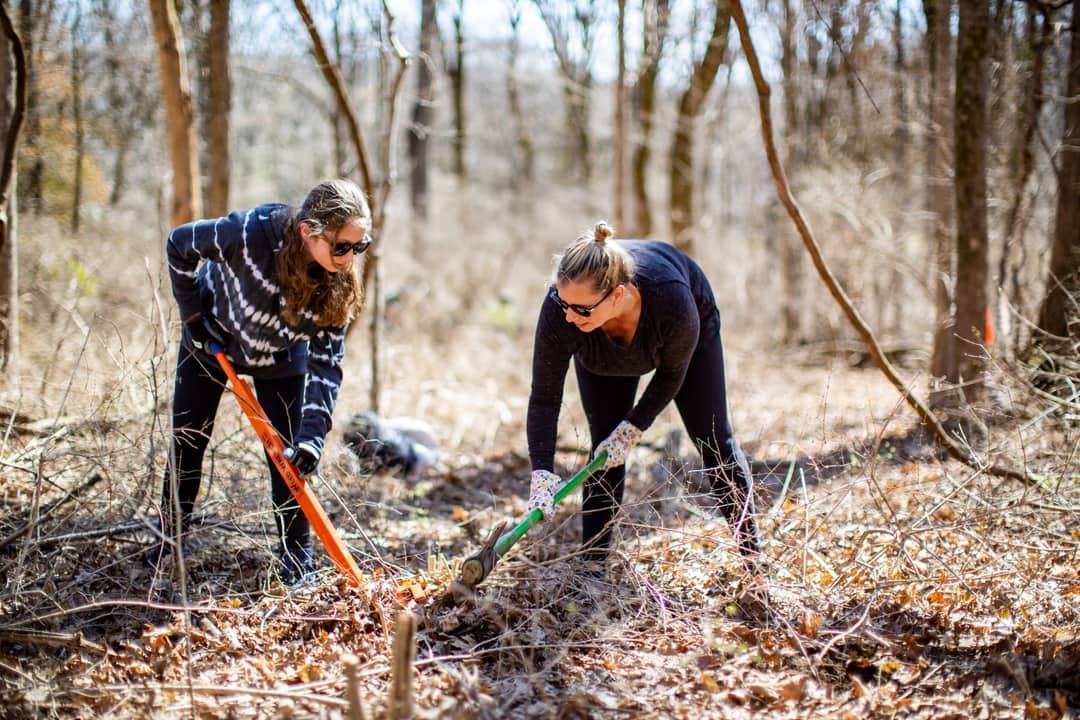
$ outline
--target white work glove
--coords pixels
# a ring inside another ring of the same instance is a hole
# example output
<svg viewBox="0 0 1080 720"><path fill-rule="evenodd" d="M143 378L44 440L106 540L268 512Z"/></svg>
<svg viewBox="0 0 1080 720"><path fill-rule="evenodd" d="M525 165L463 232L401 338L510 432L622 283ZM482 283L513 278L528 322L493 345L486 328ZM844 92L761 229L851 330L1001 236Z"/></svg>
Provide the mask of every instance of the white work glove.
<svg viewBox="0 0 1080 720"><path fill-rule="evenodd" d="M642 435L642 431L628 421L623 420L610 435L597 446L594 457L605 451L608 455L607 459L600 469L605 470L619 466L624 465L629 456L631 451L639 441Z"/></svg>
<svg viewBox="0 0 1080 720"><path fill-rule="evenodd" d="M556 492L562 485L562 479L555 473L545 470L534 470L531 475L530 490L530 496L527 506L527 512L531 513L533 509L540 509L545 519L552 517L554 510L554 496Z"/></svg>

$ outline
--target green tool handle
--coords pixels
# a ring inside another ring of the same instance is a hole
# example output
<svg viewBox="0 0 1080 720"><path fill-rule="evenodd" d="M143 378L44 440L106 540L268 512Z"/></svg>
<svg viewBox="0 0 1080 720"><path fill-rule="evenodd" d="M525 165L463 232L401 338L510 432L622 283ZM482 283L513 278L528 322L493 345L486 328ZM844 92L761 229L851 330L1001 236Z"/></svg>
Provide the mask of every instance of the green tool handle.
<svg viewBox="0 0 1080 720"><path fill-rule="evenodd" d="M538 509L534 509L512 529L502 535L495 544L495 551L497 558L501 558L529 529L542 520L543 512ZM554 496L554 504L557 504L573 491L590 475L600 469L609 456L605 451L600 453L587 465L562 485L556 492Z"/></svg>

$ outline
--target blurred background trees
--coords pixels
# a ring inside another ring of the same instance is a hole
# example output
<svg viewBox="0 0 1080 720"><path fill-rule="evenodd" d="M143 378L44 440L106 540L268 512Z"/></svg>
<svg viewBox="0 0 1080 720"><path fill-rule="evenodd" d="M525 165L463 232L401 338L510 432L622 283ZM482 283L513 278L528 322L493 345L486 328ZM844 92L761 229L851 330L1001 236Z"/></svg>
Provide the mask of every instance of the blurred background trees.
<svg viewBox="0 0 1080 720"><path fill-rule="evenodd" d="M446 333L469 312L497 301L531 321L551 255L598 218L617 219L619 236L655 236L684 246L697 256L717 284L726 327L751 331L764 347L850 348L855 337L809 272L794 231L779 208L758 141L756 103L725 0L401 0L314 1L309 8L326 57L317 60L306 24L291 4L250 0L24 0L7 4L26 54L26 118L18 152L16 201L26 229L17 240L29 258L21 280L4 294L24 301L20 325L78 316L76 299L90 292L87 278L111 279L120 271L103 260L111 253L136 253L159 263L163 234L178 221L274 199L295 201L318 178L343 174L387 190L405 180L410 192L389 199L379 231L390 305L426 301L433 333ZM770 77L789 178L829 261L886 346L923 356L932 390L961 387L978 397L992 331L994 356L1042 363L1047 346L1076 348L1080 217L1077 1L1009 0L752 0L744 4ZM70 278L64 297L35 297L34 280L58 275ZM61 258L36 252L68 234L78 241ZM348 114L324 74L332 63L352 106ZM396 67L408 57L406 81L395 90ZM14 83L7 82L3 115L10 118ZM354 152L361 135L376 162Z"/></svg>

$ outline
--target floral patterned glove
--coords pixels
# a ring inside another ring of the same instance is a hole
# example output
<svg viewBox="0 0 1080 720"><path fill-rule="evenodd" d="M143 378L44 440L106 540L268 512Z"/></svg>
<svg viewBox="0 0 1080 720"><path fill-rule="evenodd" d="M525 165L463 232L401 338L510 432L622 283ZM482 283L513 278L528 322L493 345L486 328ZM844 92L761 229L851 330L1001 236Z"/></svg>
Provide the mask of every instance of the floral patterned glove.
<svg viewBox="0 0 1080 720"><path fill-rule="evenodd" d="M609 454L607 459L600 470L605 470L625 464L631 451L639 441L642 435L642 431L628 421L622 421L611 434L597 446L594 457L605 451Z"/></svg>
<svg viewBox="0 0 1080 720"><path fill-rule="evenodd" d="M546 470L534 470L531 475L530 496L527 506L527 511L531 513L533 509L540 509L545 519L550 518L554 511L554 496L556 492L562 485L562 479L554 473Z"/></svg>

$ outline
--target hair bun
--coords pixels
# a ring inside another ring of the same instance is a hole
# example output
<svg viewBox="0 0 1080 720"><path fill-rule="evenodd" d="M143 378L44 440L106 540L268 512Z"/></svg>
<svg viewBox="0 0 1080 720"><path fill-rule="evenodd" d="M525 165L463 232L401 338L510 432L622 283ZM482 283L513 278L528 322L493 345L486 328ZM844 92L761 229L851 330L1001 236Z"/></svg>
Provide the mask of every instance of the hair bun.
<svg viewBox="0 0 1080 720"><path fill-rule="evenodd" d="M594 241L601 244L614 236L614 230L607 222L601 221L594 226L593 233Z"/></svg>

